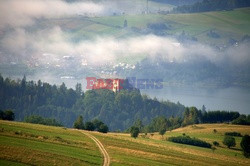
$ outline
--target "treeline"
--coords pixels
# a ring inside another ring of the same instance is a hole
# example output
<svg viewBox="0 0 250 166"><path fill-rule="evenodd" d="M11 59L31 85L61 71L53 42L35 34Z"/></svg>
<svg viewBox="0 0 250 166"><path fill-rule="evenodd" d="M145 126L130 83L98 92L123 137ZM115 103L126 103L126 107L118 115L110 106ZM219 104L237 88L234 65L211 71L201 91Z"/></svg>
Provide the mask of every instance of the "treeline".
<svg viewBox="0 0 250 166"><path fill-rule="evenodd" d="M168 101L158 101L156 98L152 99L145 95L141 95L140 90L122 90L116 93L110 90L104 89L86 91L85 94L82 90L81 84L77 84L75 89L67 88L64 83L60 86L52 85L43 82L39 80L38 82L30 81L26 81L25 77L21 80L12 80L8 78L3 78L0 74L0 100L1 102L0 109L4 110L7 109L11 109L15 114L15 119L22 122L26 116L37 115L46 118L53 118L67 127L72 127L75 120L80 114L84 117L83 121L90 121L94 119L99 119L104 122L108 126L110 130L124 130L133 124L136 119L141 119L144 124L147 124L151 122L153 118L160 116L169 117L173 116L174 117L181 116L184 111L185 107L179 103L176 104Z"/></svg>
<svg viewBox="0 0 250 166"><path fill-rule="evenodd" d="M91 131L96 131L104 133L107 133L109 130L108 126L101 121L97 119L91 120L93 121L89 121L84 123L83 121L83 117L81 116L80 115L74 123L74 126L73 127L77 129L81 129Z"/></svg>
<svg viewBox="0 0 250 166"><path fill-rule="evenodd" d="M231 10L236 8L249 7L250 5L250 1L244 0L204 0L201 2L196 2L195 4L191 5L187 5L179 6L173 9L173 12L176 13L194 13L201 12L216 11L227 10Z"/></svg>
<svg viewBox="0 0 250 166"><path fill-rule="evenodd" d="M217 123L230 122L236 119L240 116L239 112L220 111L211 111L207 112L205 111L199 110L195 107L185 108L184 116L183 120L182 125L183 126L194 124L205 123Z"/></svg>
<svg viewBox="0 0 250 166"><path fill-rule="evenodd" d="M250 125L250 115L246 116L247 115L240 115L238 118L232 121L232 124L243 125Z"/></svg>
<svg viewBox="0 0 250 166"><path fill-rule="evenodd" d="M196 3L194 2L199 2L203 0L149 0L151 1L155 1L156 2L169 4L177 6L184 5L188 5Z"/></svg>
<svg viewBox="0 0 250 166"><path fill-rule="evenodd" d="M203 110L199 110L195 107L189 107L185 108L185 110L183 114L183 116L177 117L169 117L169 118L162 116L154 118L149 124L144 126L141 120L138 119L133 125L133 127L135 127L139 128L140 132L146 132L144 133L155 132L159 132L170 131L177 128L182 127L189 125L205 123L229 123L241 125L249 125L250 123L250 115L246 116L247 115L241 115L237 112L221 111L205 111L205 109L203 105ZM127 133L129 130L128 128Z"/></svg>
<svg viewBox="0 0 250 166"><path fill-rule="evenodd" d="M0 110L0 120L6 120L13 121L15 119L15 115L14 115L13 111L9 110L5 110L5 111Z"/></svg>
<svg viewBox="0 0 250 166"><path fill-rule="evenodd" d="M40 116L34 115L30 115L32 116L25 117L24 121L28 123L39 124L41 124L51 126L62 126L62 124L56 120L52 118L44 118Z"/></svg>

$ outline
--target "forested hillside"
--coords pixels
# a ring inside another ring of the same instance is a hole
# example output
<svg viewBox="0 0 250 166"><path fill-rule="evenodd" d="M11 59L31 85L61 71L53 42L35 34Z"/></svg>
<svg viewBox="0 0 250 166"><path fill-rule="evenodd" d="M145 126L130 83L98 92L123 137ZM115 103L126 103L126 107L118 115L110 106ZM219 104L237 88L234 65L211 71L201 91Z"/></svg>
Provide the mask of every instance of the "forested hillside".
<svg viewBox="0 0 250 166"><path fill-rule="evenodd" d="M194 4L196 2L203 1L201 0L150 0L153 1L163 3L165 3L177 6L184 5Z"/></svg>
<svg viewBox="0 0 250 166"><path fill-rule="evenodd" d="M250 1L244 0L204 0L201 2L196 2L195 4L191 5L178 6L178 7L174 9L174 12L189 13L203 12L214 11L227 10L231 10L236 8L249 7L250 5Z"/></svg>
<svg viewBox="0 0 250 166"><path fill-rule="evenodd" d="M154 118L160 116L170 117L171 116L181 116L184 111L185 107L179 103L177 104L167 101L159 101L156 99L152 99L145 95L141 95L140 90L123 90L117 93L106 89L92 90L84 92L82 90L81 84L77 84L75 89L69 89L63 84L59 86L53 85L40 81L36 82L32 81L26 81L25 77L21 80L13 80L0 76L0 102L1 100L0 110L11 109L15 112L15 120L22 121L26 116L35 115L39 115L46 118L54 118L65 126L72 127L73 123L79 115L83 116L84 121L88 121L96 118L101 120L106 124L107 124L110 130L122 130L126 129L133 124L135 120L140 119L142 120L143 124L147 124Z"/></svg>

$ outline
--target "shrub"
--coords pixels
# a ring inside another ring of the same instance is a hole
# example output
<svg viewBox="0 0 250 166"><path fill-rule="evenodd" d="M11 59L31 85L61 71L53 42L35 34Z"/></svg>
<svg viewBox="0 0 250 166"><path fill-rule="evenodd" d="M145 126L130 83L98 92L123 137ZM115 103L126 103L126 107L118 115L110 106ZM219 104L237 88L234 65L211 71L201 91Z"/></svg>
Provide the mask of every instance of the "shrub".
<svg viewBox="0 0 250 166"><path fill-rule="evenodd" d="M208 148L211 148L212 145L211 144L196 138L192 138L188 136L179 136L175 137L171 137L167 139L172 142L184 144L196 146Z"/></svg>
<svg viewBox="0 0 250 166"><path fill-rule="evenodd" d="M107 133L108 131L109 130L107 125L103 124L101 124L98 129L98 132Z"/></svg>
<svg viewBox="0 0 250 166"><path fill-rule="evenodd" d="M226 132L225 135L231 136L235 136L242 137L241 133L235 132Z"/></svg>
<svg viewBox="0 0 250 166"><path fill-rule="evenodd" d="M92 131L96 130L95 129L95 127L93 123L91 122L86 122L85 125L85 130Z"/></svg>
<svg viewBox="0 0 250 166"><path fill-rule="evenodd" d="M217 130L215 129L214 128L213 133L217 133Z"/></svg>
<svg viewBox="0 0 250 166"><path fill-rule="evenodd" d="M223 143L225 145L229 148L234 147L236 145L235 138L231 136L226 135L224 138Z"/></svg>
<svg viewBox="0 0 250 166"><path fill-rule="evenodd" d="M73 127L77 129L84 129L83 117L82 116L78 116L77 120L74 122Z"/></svg>
<svg viewBox="0 0 250 166"><path fill-rule="evenodd" d="M166 129L162 128L161 130L160 128L159 134L162 135L162 138L165 133L166 133Z"/></svg>
<svg viewBox="0 0 250 166"><path fill-rule="evenodd" d="M243 136L240 144L243 151L243 155L248 158L249 156L250 158L250 136L248 135L244 135L246 136Z"/></svg>
<svg viewBox="0 0 250 166"><path fill-rule="evenodd" d="M1 111L0 109L0 120L6 120L13 121L15 118L14 112L11 110Z"/></svg>
<svg viewBox="0 0 250 166"><path fill-rule="evenodd" d="M219 143L217 141L213 141L213 145L215 146L219 146Z"/></svg>
<svg viewBox="0 0 250 166"><path fill-rule="evenodd" d="M18 135L22 135L22 131L15 131L15 134Z"/></svg>
<svg viewBox="0 0 250 166"><path fill-rule="evenodd" d="M48 118L44 118L40 116L36 115L30 115L32 116L25 117L24 121L28 123L39 124L51 126L62 126L62 124L61 124L57 121L54 119Z"/></svg>
<svg viewBox="0 0 250 166"><path fill-rule="evenodd" d="M136 138L138 137L139 133L139 128L134 126L133 125L130 129L130 131L131 137Z"/></svg>

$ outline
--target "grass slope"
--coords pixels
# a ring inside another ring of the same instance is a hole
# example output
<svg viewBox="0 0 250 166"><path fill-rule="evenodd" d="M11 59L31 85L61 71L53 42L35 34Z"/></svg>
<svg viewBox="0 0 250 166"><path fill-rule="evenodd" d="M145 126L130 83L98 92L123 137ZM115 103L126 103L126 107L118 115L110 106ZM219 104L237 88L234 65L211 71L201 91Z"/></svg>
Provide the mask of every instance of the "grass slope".
<svg viewBox="0 0 250 166"><path fill-rule="evenodd" d="M170 14L166 15L156 14L142 14L128 15L108 16L88 18L89 17L74 16L69 18L57 19L41 20L38 25L30 28L31 31L35 31L38 29L49 29L59 25L65 33L65 37L74 42L78 42L82 40L91 40L97 37L109 37L111 36L118 39L134 36L142 35L146 31L148 23L163 23L169 28L161 31L171 35L178 36L184 31L188 36L197 38L199 42L209 44L222 46L227 45L230 39L240 40L245 35L250 35L250 8L241 8L231 11L221 11L200 13L184 14ZM218 38L213 38L208 36L207 33L211 30L215 32L221 36ZM127 63L134 64L146 56L137 55L141 57ZM128 28L123 28L124 20L127 20L128 24ZM120 58L121 62L128 62Z"/></svg>
<svg viewBox="0 0 250 166"><path fill-rule="evenodd" d="M190 126L171 131L166 133L163 138L158 133L143 135L145 134L141 134L136 140L132 138L127 134L110 133L106 135L95 133L94 135L103 143L111 157L111 161L112 165L250 165L250 159L245 159L240 149L240 145L241 138L236 137L237 146L235 148L231 149L226 148L222 143L223 138L225 132L231 131L235 131L240 132L243 134L250 134L250 126L241 126L221 124L204 124L202 125L198 125ZM214 141L218 141L220 143L220 147L216 147L216 150L214 152L210 149L197 147L193 146L174 143L165 140L169 137L181 135L185 133L190 136L198 138L206 141L210 143ZM212 129L216 129L218 131L215 135Z"/></svg>
<svg viewBox="0 0 250 166"><path fill-rule="evenodd" d="M141 134L137 139L131 138L129 134L119 133L112 133L104 134L96 132L90 133L101 141L111 158L111 165L160 165L250 165L250 159L245 159L240 148L241 137L236 137L236 147L231 149L226 148L222 143L225 132L234 131L244 134L250 134L250 126L244 126L221 124L204 124L200 125L195 125L177 129L166 133L163 137L156 133ZM23 165L27 164L42 165L51 165L55 164L60 165L101 165L102 161L102 157L97 147L92 140L78 131L59 127L53 127L15 122L0 121L0 165ZM169 137L184 134L201 139L211 143L214 141L220 142L220 146L216 148L214 152L210 149L174 143L165 140ZM212 132L216 129L217 133Z"/></svg>
<svg viewBox="0 0 250 166"><path fill-rule="evenodd" d="M88 137L78 131L70 130L65 128L57 127L51 127L40 125L29 124L25 123L15 122L0 121L0 161L0 165L8 165L8 163L12 165L22 165L18 163L33 165L54 165L52 164L61 165L101 165L102 161L102 157L97 147L93 141Z"/></svg>
<svg viewBox="0 0 250 166"><path fill-rule="evenodd" d="M226 39L232 38L239 39L246 34L250 35L250 8L240 8L232 11L221 11L200 13L184 14L170 14L166 15L156 14L152 14L142 15L144 14L134 15L106 16L90 18L82 17L74 17L61 19L57 19L41 20L37 27L30 27L30 30L34 30L37 28L48 29L56 26L60 26L64 30L68 32L70 36L77 40L87 39L91 39L97 36L107 36L112 35L118 38L137 35L139 34L130 30L131 27L135 27L143 29L146 28L148 23L164 23L170 28L166 30L167 33L172 34L180 34L183 30L188 34L192 36L197 37L200 41L205 42L208 38L211 43L218 42L223 42L227 41ZM218 39L212 39L206 35L209 30L213 30L217 32L222 36ZM128 28L126 29L122 28L124 23L125 18L128 22Z"/></svg>
<svg viewBox="0 0 250 166"><path fill-rule="evenodd" d="M197 37L200 41L204 42L209 40L209 43L226 43L229 38L234 38L239 40L243 36L250 33L250 8L243 8L239 9L236 9L232 11L228 11L208 12L204 13L182 14L174 14L162 15L158 14L144 15L135 15L127 16L129 15L110 17L103 17L90 19L100 23L104 23L111 26L122 26L125 19L128 21L128 27L146 28L148 23L155 23L160 22L165 24L171 28L165 31L170 34L178 34L184 31L188 34L194 37ZM220 34L221 38L217 39L210 38L206 35L209 30L213 30Z"/></svg>

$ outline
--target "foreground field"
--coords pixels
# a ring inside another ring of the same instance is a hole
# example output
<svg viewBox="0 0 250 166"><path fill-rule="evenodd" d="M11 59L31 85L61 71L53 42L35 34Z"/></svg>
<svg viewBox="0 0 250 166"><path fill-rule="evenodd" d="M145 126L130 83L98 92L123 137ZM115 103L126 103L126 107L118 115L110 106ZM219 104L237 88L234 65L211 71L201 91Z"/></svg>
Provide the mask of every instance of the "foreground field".
<svg viewBox="0 0 250 166"><path fill-rule="evenodd" d="M87 132L94 136L100 141L111 158L110 165L198 165L250 165L250 159L246 159L242 154L240 147L241 138L236 136L236 147L231 149L226 148L222 143L225 132L236 131L242 134L250 134L250 126L242 126L223 124L204 124L200 125L195 125L177 129L166 133L163 137L156 133L141 134L137 139L131 138L129 134L119 133L113 133L103 134L96 132ZM15 122L0 121L1 126L0 139L0 165L7 165L11 164L18 165L28 164L41 165L102 165L103 158L94 141L81 132L75 130L58 127L59 128ZM201 139L211 143L216 140L221 145L214 150L186 145L178 144L166 141L167 137L181 135L184 134ZM216 129L216 134L212 131Z"/></svg>
<svg viewBox="0 0 250 166"><path fill-rule="evenodd" d="M16 122L12 122L0 121L0 165L10 165L8 164L21 165L25 164L32 165L97 165L101 165L102 161L102 157L95 143L88 137L84 134L78 131L70 130L65 128L57 127L49 127L41 125L36 125Z"/></svg>
<svg viewBox="0 0 250 166"><path fill-rule="evenodd" d="M110 133L106 135L95 133L94 135L103 143L111 157L111 161L112 165L250 165L250 159L245 159L240 149L240 145L241 138L236 136L236 147L232 149L226 148L222 143L223 138L225 132L234 131L240 132L243 134L250 134L250 126L241 126L222 124L204 124L202 125L196 125L178 129L166 133L162 138L158 133L150 134L142 134L136 139L131 138L128 134L122 134ZM196 137L211 143L214 141L220 142L220 147L216 147L216 150L212 151L211 149L197 147L186 145L178 144L166 141L164 140L168 137L181 135L184 133L192 137ZM217 133L213 133L213 129L217 129Z"/></svg>

